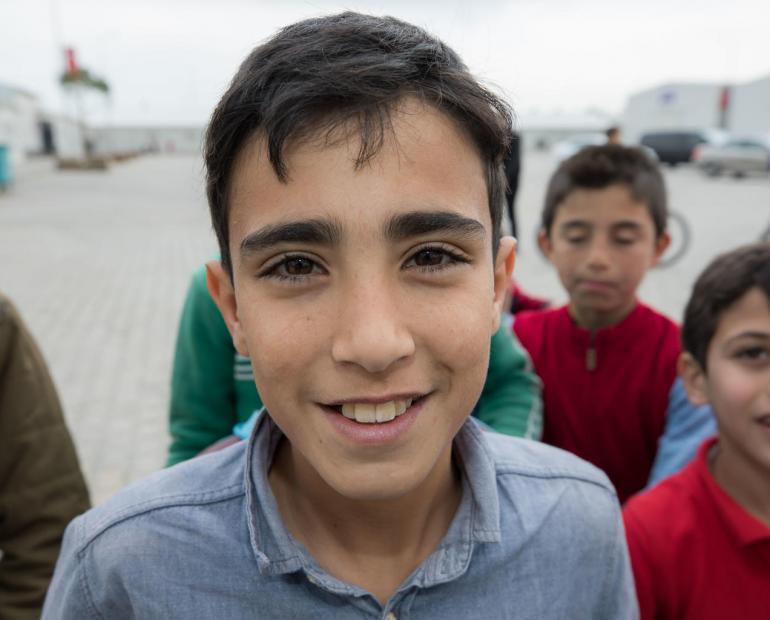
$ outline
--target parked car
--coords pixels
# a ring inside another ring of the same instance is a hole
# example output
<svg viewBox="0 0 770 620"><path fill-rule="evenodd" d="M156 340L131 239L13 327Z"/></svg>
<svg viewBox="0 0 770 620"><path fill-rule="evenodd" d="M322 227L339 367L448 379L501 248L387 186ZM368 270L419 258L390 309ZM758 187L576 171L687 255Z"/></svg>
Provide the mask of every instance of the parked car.
<svg viewBox="0 0 770 620"><path fill-rule="evenodd" d="M692 161L693 150L699 145L706 144L718 145L724 142L725 137L723 133L717 130L678 130L674 131L657 131L643 134L640 141L641 145L654 151L661 163L667 163L673 165Z"/></svg>
<svg viewBox="0 0 770 620"><path fill-rule="evenodd" d="M698 167L710 176L717 176L724 173L740 177L750 174L765 174L770 172L770 138L745 137L732 139L720 146L700 145L695 148L693 155L693 159Z"/></svg>

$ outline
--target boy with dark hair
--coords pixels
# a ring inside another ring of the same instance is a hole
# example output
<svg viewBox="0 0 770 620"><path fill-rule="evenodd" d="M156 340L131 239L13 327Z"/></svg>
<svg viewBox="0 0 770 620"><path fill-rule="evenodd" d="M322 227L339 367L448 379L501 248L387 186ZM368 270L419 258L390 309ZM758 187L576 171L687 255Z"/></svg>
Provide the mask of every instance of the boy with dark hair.
<svg viewBox="0 0 770 620"><path fill-rule="evenodd" d="M636 300L636 291L647 270L655 266L668 246L666 193L660 169L639 150L615 144L586 148L560 165L549 182L545 199L539 243L569 294L569 304L561 308L517 315L512 328L528 352L543 383L544 441L572 452L603 469L613 483L622 502L648 484L657 454L655 477L660 478L676 470L688 460L704 436L713 432L713 421L708 411L690 407L676 378L676 363L680 351L678 327L669 319ZM667 437L658 451L659 440L667 427Z"/></svg>
<svg viewBox="0 0 770 620"><path fill-rule="evenodd" d="M347 13L293 24L253 51L241 67L213 115L207 135L208 196L223 263L209 266L209 285L239 351L251 359L256 384L265 407L248 441L160 472L71 524L46 608L48 617L396 618L409 617L633 618L637 611L617 500L604 474L574 457L540 444L485 431L468 416L481 391L514 258L514 239L499 236L504 184L501 165L510 132L509 107L478 84L452 50L422 30L395 19Z"/></svg>
<svg viewBox="0 0 770 620"><path fill-rule="evenodd" d="M770 607L770 369L770 243L761 243L736 249L715 259L698 278L685 312L682 336L684 350L678 363L689 397L696 403L710 403L717 421L718 435L701 445L697 458L681 472L625 504L624 516L642 617L702 620L737 618L748 620L767 618Z"/></svg>

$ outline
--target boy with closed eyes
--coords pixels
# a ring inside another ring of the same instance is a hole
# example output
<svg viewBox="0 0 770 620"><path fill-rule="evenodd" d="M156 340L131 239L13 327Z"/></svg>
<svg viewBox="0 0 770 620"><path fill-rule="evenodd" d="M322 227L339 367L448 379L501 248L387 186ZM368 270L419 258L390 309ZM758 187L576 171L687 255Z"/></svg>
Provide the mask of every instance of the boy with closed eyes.
<svg viewBox="0 0 770 620"><path fill-rule="evenodd" d="M637 290L646 273L657 264L669 244L667 198L663 177L655 162L639 149L612 144L585 148L561 164L550 179L541 216L540 246L556 270L569 298L567 305L540 312L517 313L512 329L528 353L543 384L544 442L581 456L607 473L621 501L676 471L691 459L701 441L714 433L714 420L708 407L696 407L687 401L681 381L677 380L676 365L680 351L679 328L673 321L637 299Z"/></svg>

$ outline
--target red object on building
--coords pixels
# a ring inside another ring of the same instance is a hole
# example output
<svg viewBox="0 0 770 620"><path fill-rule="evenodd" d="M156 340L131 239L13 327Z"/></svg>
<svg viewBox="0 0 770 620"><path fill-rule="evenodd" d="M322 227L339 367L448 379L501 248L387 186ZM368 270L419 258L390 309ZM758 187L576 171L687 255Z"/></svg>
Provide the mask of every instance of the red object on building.
<svg viewBox="0 0 770 620"><path fill-rule="evenodd" d="M730 99L730 89L729 85L722 88L720 93L719 108L721 112L727 111L729 107Z"/></svg>
<svg viewBox="0 0 770 620"><path fill-rule="evenodd" d="M64 52L66 61L66 72L69 74L74 74L80 71L76 61L74 48L65 48Z"/></svg>

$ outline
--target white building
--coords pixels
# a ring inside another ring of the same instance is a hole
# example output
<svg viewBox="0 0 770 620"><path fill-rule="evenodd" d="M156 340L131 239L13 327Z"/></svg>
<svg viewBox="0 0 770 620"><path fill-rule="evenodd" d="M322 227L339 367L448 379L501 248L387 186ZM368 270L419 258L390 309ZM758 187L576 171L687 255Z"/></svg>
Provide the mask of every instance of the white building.
<svg viewBox="0 0 770 620"><path fill-rule="evenodd" d="M5 84L0 84L0 143L10 148L10 161L12 168L17 166L25 160L27 155L42 151L41 136L38 121L38 100L33 94L21 89Z"/></svg>
<svg viewBox="0 0 770 620"><path fill-rule="evenodd" d="M200 126L184 127L152 126L104 126L90 129L89 135L94 144L94 150L96 154L105 155L111 155L142 152L153 152L195 154L201 154L204 128Z"/></svg>
<svg viewBox="0 0 770 620"><path fill-rule="evenodd" d="M770 74L759 79L739 85L733 89L732 98L729 108L729 128L731 132L740 135L752 134L757 135L770 135Z"/></svg>
<svg viewBox="0 0 770 620"><path fill-rule="evenodd" d="M770 75L750 82L735 84L707 83L668 83L636 93L629 97L623 115L621 124L625 142L636 142L644 132L670 129L685 130L689 129L696 130L721 129L739 135L770 133Z"/></svg>
<svg viewBox="0 0 770 620"><path fill-rule="evenodd" d="M675 129L701 129L717 128L721 125L720 104L724 85L703 83L669 83L634 94L628 99L623 116L622 129L625 142L636 143L642 134L648 131Z"/></svg>
<svg viewBox="0 0 770 620"><path fill-rule="evenodd" d="M551 112L536 111L522 113L518 119L519 128L522 138L522 147L543 150L551 148L555 144L566 139L587 134L603 133L616 122L611 115L598 110L588 110L580 112L555 111Z"/></svg>

